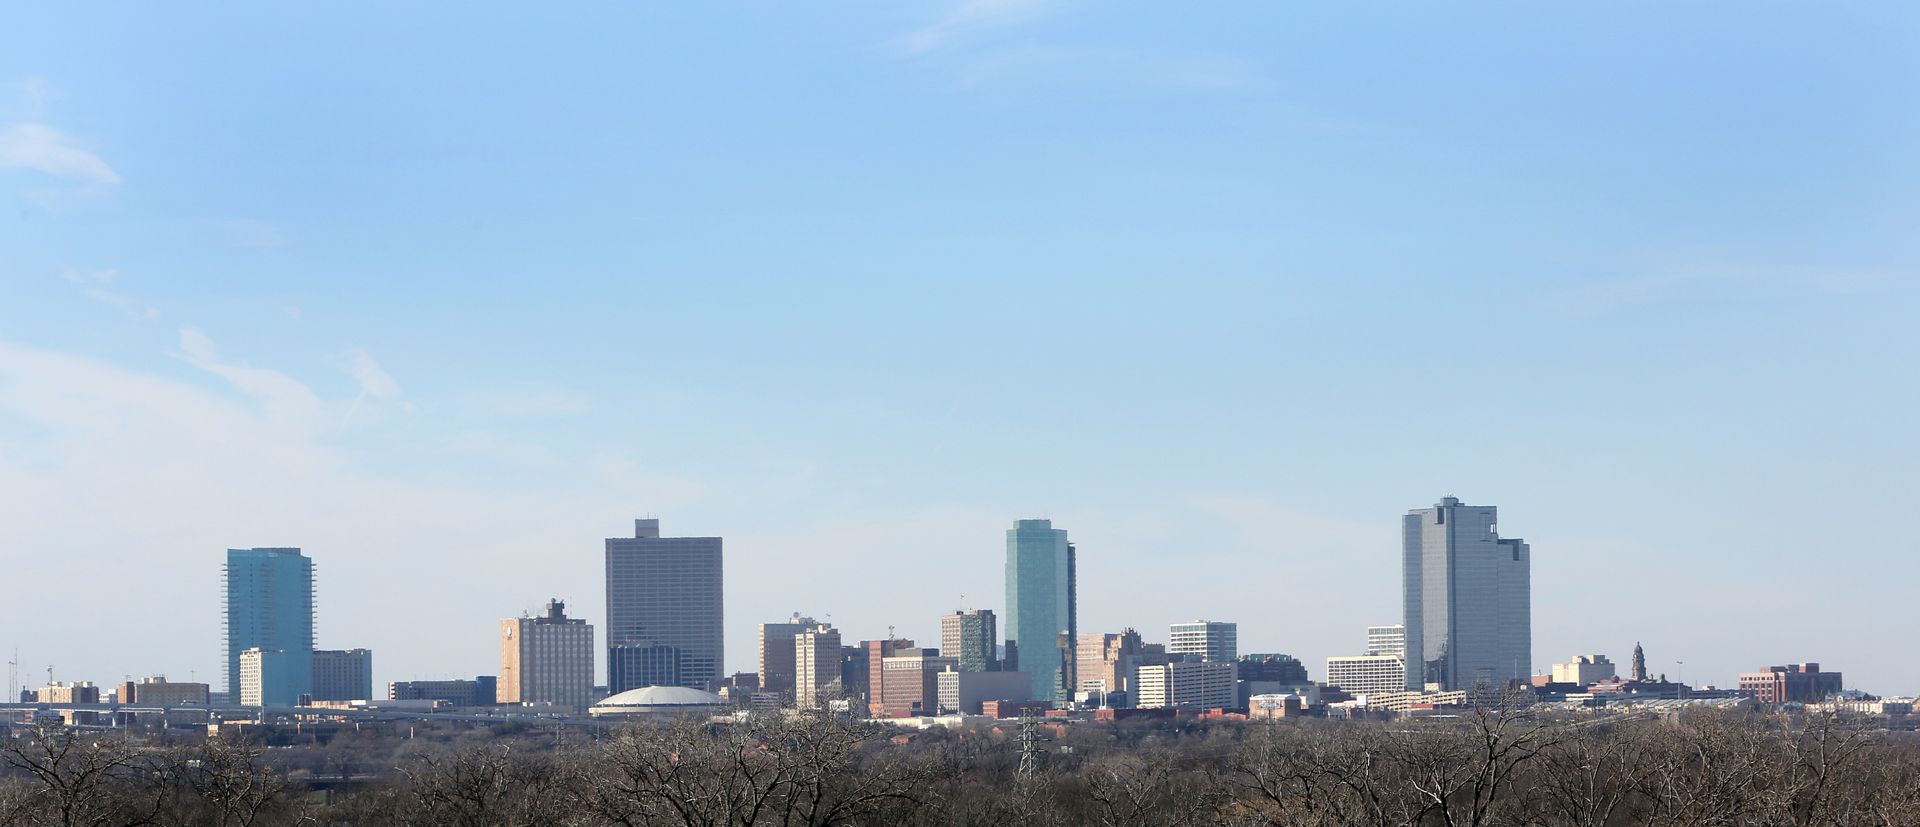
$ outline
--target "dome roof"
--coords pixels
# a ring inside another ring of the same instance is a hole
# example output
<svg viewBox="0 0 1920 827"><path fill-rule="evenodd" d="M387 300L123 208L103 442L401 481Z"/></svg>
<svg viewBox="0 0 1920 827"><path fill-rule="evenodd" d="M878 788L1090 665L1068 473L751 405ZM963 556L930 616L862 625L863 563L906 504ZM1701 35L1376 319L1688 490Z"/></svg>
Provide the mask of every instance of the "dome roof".
<svg viewBox="0 0 1920 827"><path fill-rule="evenodd" d="M725 706L727 702L718 695L687 687L671 686L649 686L630 690L613 695L594 705L595 709L640 711L650 709L667 709L685 707Z"/></svg>

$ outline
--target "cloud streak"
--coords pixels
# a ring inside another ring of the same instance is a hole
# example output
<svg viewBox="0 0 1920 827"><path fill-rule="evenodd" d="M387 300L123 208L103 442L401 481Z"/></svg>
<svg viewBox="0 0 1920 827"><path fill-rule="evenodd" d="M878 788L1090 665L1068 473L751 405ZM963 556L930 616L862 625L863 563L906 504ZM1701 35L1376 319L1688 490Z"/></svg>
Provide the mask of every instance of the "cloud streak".
<svg viewBox="0 0 1920 827"><path fill-rule="evenodd" d="M178 356L194 366L224 379L245 394L262 403L270 419L283 427L298 433L310 434L318 432L323 405L319 397L305 384L283 373L265 368L256 368L223 360L213 340L200 330L184 326L180 331Z"/></svg>
<svg viewBox="0 0 1920 827"><path fill-rule="evenodd" d="M939 20L901 36L896 43L907 53L920 54L936 50L978 33L1006 27L1036 19L1049 12L1055 4L1049 0L965 0Z"/></svg>
<svg viewBox="0 0 1920 827"><path fill-rule="evenodd" d="M41 123L15 123L0 131L0 169L25 169L55 177L79 182L90 187L103 187L121 184L122 178L100 156L76 144L73 139L51 126Z"/></svg>
<svg viewBox="0 0 1920 827"><path fill-rule="evenodd" d="M156 307L145 305L131 295L108 289L106 285L112 284L117 277L117 270L109 269L82 272L69 269L62 273L62 279L79 287L82 293L89 298L115 308L131 319L157 319L161 314Z"/></svg>

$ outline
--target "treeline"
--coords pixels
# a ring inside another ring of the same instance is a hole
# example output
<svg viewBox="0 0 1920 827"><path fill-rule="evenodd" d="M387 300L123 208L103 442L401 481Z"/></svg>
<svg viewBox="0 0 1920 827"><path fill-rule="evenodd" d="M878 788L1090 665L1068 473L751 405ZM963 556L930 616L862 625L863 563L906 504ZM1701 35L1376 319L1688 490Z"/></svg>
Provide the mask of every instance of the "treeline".
<svg viewBox="0 0 1920 827"><path fill-rule="evenodd" d="M913 732L820 716L770 716L723 728L689 720L643 724L599 736L516 738L422 745L391 754L375 776L354 783L327 784L260 745L221 737L185 745L141 743L103 732L38 726L0 745L0 825L737 825L1286 825L1290 827L1470 825L1605 827L1612 825L1920 825L1920 746L1910 736L1843 719L1700 711L1673 717L1555 721L1488 710L1454 719L1377 723L1302 721L1076 725L1033 747L1032 771L1023 773L1018 729Z"/></svg>

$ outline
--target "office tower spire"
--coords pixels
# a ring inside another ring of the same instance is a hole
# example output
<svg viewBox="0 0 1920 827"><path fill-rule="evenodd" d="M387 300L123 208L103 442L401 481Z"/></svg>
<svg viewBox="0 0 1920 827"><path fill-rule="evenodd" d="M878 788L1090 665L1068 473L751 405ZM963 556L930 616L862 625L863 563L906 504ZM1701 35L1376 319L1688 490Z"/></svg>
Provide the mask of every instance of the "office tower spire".
<svg viewBox="0 0 1920 827"><path fill-rule="evenodd" d="M612 538L605 540L609 689L615 693L651 685L674 685L706 689L721 678L724 665L722 539L718 537L662 538L658 519L637 519L634 538Z"/></svg>
<svg viewBox="0 0 1920 827"><path fill-rule="evenodd" d="M1433 507L1412 510L1403 517L1403 558L1407 688L1420 689L1426 683L1436 683L1444 690L1467 690L1481 685L1498 690L1514 680L1527 680L1531 671L1530 596L1530 547L1520 539L1502 539L1497 532L1496 507L1464 505L1455 497L1445 497Z"/></svg>
<svg viewBox="0 0 1920 827"><path fill-rule="evenodd" d="M1049 520L1019 520L1007 531L1006 590L1006 633L1010 652L1015 653L1017 670L1029 673L1033 680L1033 698L1063 704L1071 700L1076 687L1074 643L1077 639L1076 548L1067 540L1067 531L1053 528Z"/></svg>

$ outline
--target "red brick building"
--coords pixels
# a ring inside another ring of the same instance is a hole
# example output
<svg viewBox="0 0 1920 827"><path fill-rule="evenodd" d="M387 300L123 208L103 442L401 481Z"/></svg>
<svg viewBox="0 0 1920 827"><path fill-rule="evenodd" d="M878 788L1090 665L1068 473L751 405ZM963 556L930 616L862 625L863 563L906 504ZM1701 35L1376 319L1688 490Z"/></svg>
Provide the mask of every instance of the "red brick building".
<svg viewBox="0 0 1920 827"><path fill-rule="evenodd" d="M1822 672L1818 663L1803 663L1769 667L1765 672L1742 673L1738 678L1741 691L1751 692L1760 703L1775 705L1785 703L1812 703L1821 701L1843 689L1842 672Z"/></svg>

